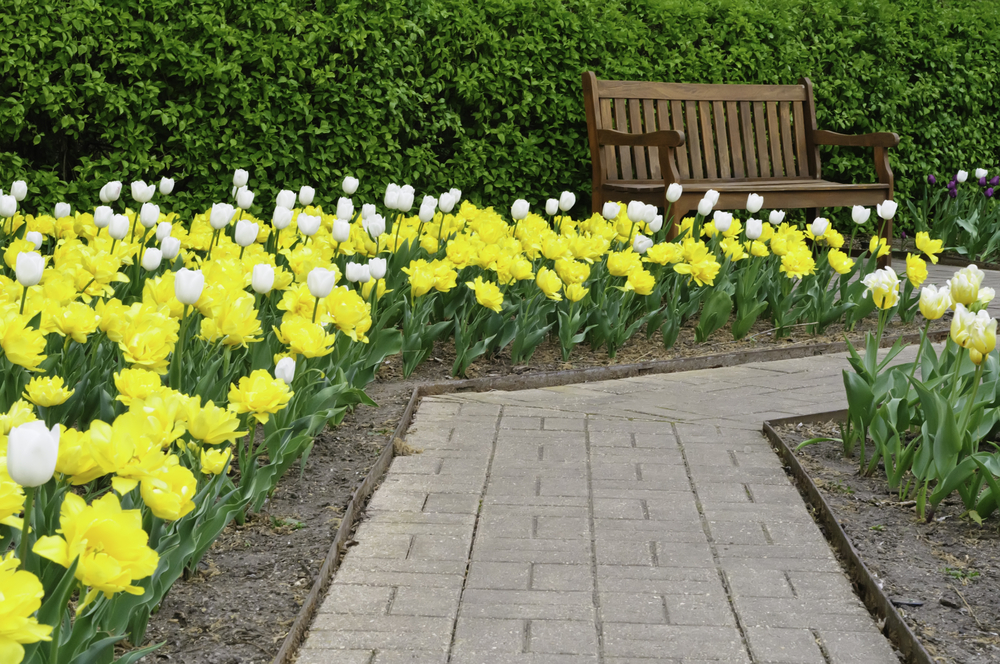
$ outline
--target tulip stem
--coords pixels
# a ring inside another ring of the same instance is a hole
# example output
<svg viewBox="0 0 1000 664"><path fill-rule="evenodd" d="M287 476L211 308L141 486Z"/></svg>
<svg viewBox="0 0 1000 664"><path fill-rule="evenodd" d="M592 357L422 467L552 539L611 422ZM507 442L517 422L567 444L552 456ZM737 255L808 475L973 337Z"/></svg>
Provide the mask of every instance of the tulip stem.
<svg viewBox="0 0 1000 664"><path fill-rule="evenodd" d="M27 290L28 286L22 286L22 296L20 306L19 314L23 316L25 306Z"/></svg>
<svg viewBox="0 0 1000 664"><path fill-rule="evenodd" d="M28 546L31 529L31 525L35 494L35 487L24 487L25 496L24 511L24 518L23 522L19 557L22 569L27 569L27 563L29 550Z"/></svg>
<svg viewBox="0 0 1000 664"><path fill-rule="evenodd" d="M909 378L912 382L918 364L919 364L926 341L930 326L932 321L928 319L923 329L920 342Z"/></svg>
<svg viewBox="0 0 1000 664"><path fill-rule="evenodd" d="M968 421L971 416L978 390L980 384L984 366L985 358L982 359L984 360L977 365L975 375L973 380L972 393L963 411L958 430L964 435L967 429ZM978 450L972 450L973 454Z"/></svg>
<svg viewBox="0 0 1000 664"><path fill-rule="evenodd" d="M315 300L314 309L312 315L312 322L315 323L316 321L316 317L320 298L316 297Z"/></svg>
<svg viewBox="0 0 1000 664"><path fill-rule="evenodd" d="M239 259L241 262L246 248L245 246L242 246L241 249L239 256Z"/></svg>

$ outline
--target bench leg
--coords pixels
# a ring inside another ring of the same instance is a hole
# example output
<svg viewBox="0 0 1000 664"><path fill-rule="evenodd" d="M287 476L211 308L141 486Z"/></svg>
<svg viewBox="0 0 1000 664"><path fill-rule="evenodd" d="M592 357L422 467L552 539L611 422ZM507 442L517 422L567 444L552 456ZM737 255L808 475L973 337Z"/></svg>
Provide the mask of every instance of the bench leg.
<svg viewBox="0 0 1000 664"><path fill-rule="evenodd" d="M688 216L691 211L692 210L680 209L675 206L671 208L671 215L673 221L666 235L666 240L671 241L677 237L680 224L684 217ZM665 219L663 223L667 223L671 220Z"/></svg>
<svg viewBox="0 0 1000 664"><path fill-rule="evenodd" d="M806 223L807 225L812 223L812 222L816 217L820 216L821 208L805 208Z"/></svg>

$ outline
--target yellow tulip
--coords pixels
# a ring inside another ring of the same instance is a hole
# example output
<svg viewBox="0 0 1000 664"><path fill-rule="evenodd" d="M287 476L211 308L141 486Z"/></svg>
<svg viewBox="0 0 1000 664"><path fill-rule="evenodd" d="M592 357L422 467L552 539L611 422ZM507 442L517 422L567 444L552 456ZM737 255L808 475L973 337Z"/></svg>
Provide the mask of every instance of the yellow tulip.
<svg viewBox="0 0 1000 664"><path fill-rule="evenodd" d="M25 652L22 645L51 640L52 626L38 623L35 614L41 606L45 591L41 581L31 572L18 569L20 562L12 551L3 555L0 561L0 638L0 654L5 662L16 664L22 661Z"/></svg>
<svg viewBox="0 0 1000 664"><path fill-rule="evenodd" d="M46 377L36 376L26 385L23 397L37 406L48 407L64 404L76 391L66 389L62 377Z"/></svg>
<svg viewBox="0 0 1000 664"><path fill-rule="evenodd" d="M293 394L288 385L282 380L274 378L267 370L259 369L254 371L248 376L241 377L238 382L230 385L229 396L229 408L238 413L251 413L261 423L267 423L271 414L274 414L286 407Z"/></svg>
<svg viewBox="0 0 1000 664"><path fill-rule="evenodd" d="M918 256L908 253L906 257L906 270L907 278L914 288L920 287L927 278L928 275L926 263Z"/></svg>
<svg viewBox="0 0 1000 664"><path fill-rule="evenodd" d="M503 302L503 295L497 286L493 282L485 281L481 276L476 278L474 282L466 282L466 286L475 292L476 299L479 304L498 313L501 311Z"/></svg>
<svg viewBox="0 0 1000 664"><path fill-rule="evenodd" d="M549 300L560 301L563 299L560 294L563 284L559 277L555 272L543 266L538 272L536 279L536 284Z"/></svg>

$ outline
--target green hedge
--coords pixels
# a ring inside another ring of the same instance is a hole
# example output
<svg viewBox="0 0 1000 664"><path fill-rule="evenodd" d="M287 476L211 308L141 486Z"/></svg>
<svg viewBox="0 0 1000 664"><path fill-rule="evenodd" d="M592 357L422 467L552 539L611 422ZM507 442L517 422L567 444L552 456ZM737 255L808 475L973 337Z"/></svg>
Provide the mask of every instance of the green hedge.
<svg viewBox="0 0 1000 664"><path fill-rule="evenodd" d="M141 9L128 0L6 0L0 14L5 43L0 50L0 188L21 177L30 183L29 209L51 207L58 199L91 206L104 180L179 177L174 207L200 208L227 195L232 168L249 168L262 210L269 212L277 188L313 184L321 201L335 199L344 173L362 179L361 199L379 197L387 181L411 182L421 194L459 186L474 201L503 204L520 195L537 204L566 188L580 193L581 207L589 204L590 164L579 74L593 68L599 77L694 82L792 83L805 74L814 80L820 127L850 133L892 129L903 137L892 158L900 193L911 190L925 173L994 166L1000 145L1000 11L995 3L966 0L932 3L921 0L633 0L348 0L341 2L290 0L148 0ZM844 182L874 179L870 150L826 150L824 174Z"/></svg>

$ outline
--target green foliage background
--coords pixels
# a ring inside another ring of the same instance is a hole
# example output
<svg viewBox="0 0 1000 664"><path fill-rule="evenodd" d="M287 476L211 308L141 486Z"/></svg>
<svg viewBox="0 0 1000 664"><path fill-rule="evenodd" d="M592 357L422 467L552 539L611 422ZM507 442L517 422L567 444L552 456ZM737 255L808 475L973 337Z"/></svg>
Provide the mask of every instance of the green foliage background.
<svg viewBox="0 0 1000 664"><path fill-rule="evenodd" d="M1000 8L990 2L905 0L589 0L261 0L251 3L222 0L5 0L0 12L0 188L21 177L29 182L28 210L50 208L58 200L93 206L99 186L109 179L179 177L172 209L200 209L227 196L232 168L249 168L260 210L269 213L276 189L315 185L319 202L335 200L343 174L361 178L360 200L375 200L389 181L413 183L419 195L460 187L471 200L504 206L520 195L537 204L565 189L581 193L578 211L589 204L590 171L580 74L593 68L600 78L729 83L792 83L805 74L814 80L820 128L851 133L893 129L903 137L892 157L900 193L913 189L925 173L994 166L1000 146ZM824 151L824 175L844 181L874 180L871 152L859 148Z"/></svg>

